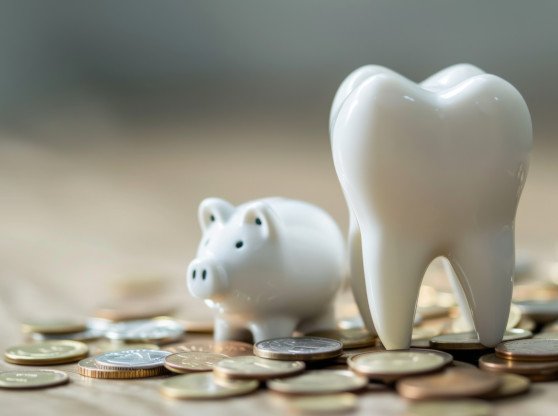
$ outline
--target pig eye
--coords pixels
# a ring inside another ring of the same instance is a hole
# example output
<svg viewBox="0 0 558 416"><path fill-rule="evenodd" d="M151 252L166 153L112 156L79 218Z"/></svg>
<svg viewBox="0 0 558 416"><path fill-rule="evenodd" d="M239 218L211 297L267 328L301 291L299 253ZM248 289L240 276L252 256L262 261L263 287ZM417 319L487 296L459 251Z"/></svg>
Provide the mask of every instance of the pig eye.
<svg viewBox="0 0 558 416"><path fill-rule="evenodd" d="M209 218L211 222L214 222L215 220L215 216L214 215L210 215L210 218Z"/></svg>
<svg viewBox="0 0 558 416"><path fill-rule="evenodd" d="M258 224L258 226L262 224L262 222L260 218L256 217L255 222L257 226Z"/></svg>
<svg viewBox="0 0 558 416"><path fill-rule="evenodd" d="M243 246L243 241L237 241L235 245L236 248L239 249Z"/></svg>

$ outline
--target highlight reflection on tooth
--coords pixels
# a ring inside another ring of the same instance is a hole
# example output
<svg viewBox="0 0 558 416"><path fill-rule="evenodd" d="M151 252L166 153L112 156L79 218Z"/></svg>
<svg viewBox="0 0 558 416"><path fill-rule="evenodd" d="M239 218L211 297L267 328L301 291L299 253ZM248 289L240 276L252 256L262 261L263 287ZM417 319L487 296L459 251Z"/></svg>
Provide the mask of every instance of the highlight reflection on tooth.
<svg viewBox="0 0 558 416"><path fill-rule="evenodd" d="M374 326L383 344L389 349L409 348L411 338L413 317L422 277L430 262L437 256L445 257L454 273L457 293L468 305L480 342L491 347L502 339L510 307L514 262L514 224L516 211L528 168L528 158L532 143L532 128L528 108L518 91L510 84L471 65L462 64L450 67L417 84L384 67L368 66L357 69L343 81L334 99L330 119L330 130L334 163L351 215L350 256L355 297L368 327Z"/></svg>

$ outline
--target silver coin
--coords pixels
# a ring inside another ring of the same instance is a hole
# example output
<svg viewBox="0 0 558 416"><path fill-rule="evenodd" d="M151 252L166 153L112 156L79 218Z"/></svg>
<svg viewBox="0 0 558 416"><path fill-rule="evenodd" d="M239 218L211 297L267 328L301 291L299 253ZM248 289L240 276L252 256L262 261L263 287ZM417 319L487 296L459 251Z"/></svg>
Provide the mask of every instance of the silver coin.
<svg viewBox="0 0 558 416"><path fill-rule="evenodd" d="M151 320L138 320L122 322L110 325L106 331L105 336L110 339L134 342L157 342L161 343L172 342L180 339L184 333L184 327L179 323L170 319L155 319Z"/></svg>
<svg viewBox="0 0 558 416"><path fill-rule="evenodd" d="M532 318L536 321L542 323L547 323L552 321L558 318L558 299L554 299L550 300L530 300L518 301L514 303L518 306L522 313Z"/></svg>
<svg viewBox="0 0 558 416"><path fill-rule="evenodd" d="M136 349L131 349L129 350L124 350L109 352L100 355L95 358L95 363L101 367L116 369L149 369L164 366L165 357L171 354L170 352L158 350Z"/></svg>
<svg viewBox="0 0 558 416"><path fill-rule="evenodd" d="M265 358L284 360L298 360L309 361L333 358L339 356L342 352L343 345L340 341L332 339L319 337L288 337L284 338L279 338L262 341L253 346L255 355Z"/></svg>

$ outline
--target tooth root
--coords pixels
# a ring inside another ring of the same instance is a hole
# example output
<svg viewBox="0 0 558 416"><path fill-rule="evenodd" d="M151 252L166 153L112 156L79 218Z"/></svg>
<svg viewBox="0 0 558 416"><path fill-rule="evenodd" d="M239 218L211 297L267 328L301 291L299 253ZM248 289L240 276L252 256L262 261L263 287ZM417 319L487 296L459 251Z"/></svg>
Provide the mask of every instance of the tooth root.
<svg viewBox="0 0 558 416"><path fill-rule="evenodd" d="M366 289L366 283L363 266L362 243L360 229L355 217L352 213L350 219L349 244L350 272L350 280L354 298L366 328L372 333L376 333L369 307L369 304Z"/></svg>
<svg viewBox="0 0 558 416"><path fill-rule="evenodd" d="M367 295L370 302L370 309L376 331L385 348L389 350L409 348L411 340L413 324L419 290L424 273L433 256L425 244L417 241L412 241L407 237L375 230L369 230L362 233L362 238L364 257L364 269L367 277L366 282Z"/></svg>
<svg viewBox="0 0 558 416"><path fill-rule="evenodd" d="M498 233L469 235L458 245L450 256L450 260L464 290L480 342L487 347L493 347L501 341L505 331L509 313L513 286L513 276L515 260L514 249L514 232L513 225L504 228Z"/></svg>
<svg viewBox="0 0 558 416"><path fill-rule="evenodd" d="M444 270L449 280L456 298L456 301L459 307L460 315L459 319L460 327L465 331L474 331L474 323L465 293L457 276L450 262L445 258L442 259Z"/></svg>

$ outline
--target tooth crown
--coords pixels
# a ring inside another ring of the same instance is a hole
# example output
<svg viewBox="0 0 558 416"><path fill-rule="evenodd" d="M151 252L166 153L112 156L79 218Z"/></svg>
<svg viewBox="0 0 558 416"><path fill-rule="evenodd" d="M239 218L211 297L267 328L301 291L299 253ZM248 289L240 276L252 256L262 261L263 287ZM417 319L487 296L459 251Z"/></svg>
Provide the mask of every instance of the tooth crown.
<svg viewBox="0 0 558 416"><path fill-rule="evenodd" d="M514 222L517 206L528 168L528 157L532 144L531 120L526 104L516 89L504 80L470 65L457 65L446 69L417 84L385 68L370 65L356 70L340 86L332 107L330 129L335 167L350 209L361 231L366 295L354 293L357 299L367 296L371 314L381 339L388 348L404 348L408 347L417 292L425 269L434 257L442 255L449 259L467 298L482 343L493 344L503 333L510 303L514 253ZM406 329L394 330L392 325L400 325ZM483 297L493 297L491 306ZM407 293L405 300L397 295Z"/></svg>

